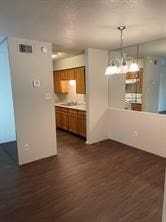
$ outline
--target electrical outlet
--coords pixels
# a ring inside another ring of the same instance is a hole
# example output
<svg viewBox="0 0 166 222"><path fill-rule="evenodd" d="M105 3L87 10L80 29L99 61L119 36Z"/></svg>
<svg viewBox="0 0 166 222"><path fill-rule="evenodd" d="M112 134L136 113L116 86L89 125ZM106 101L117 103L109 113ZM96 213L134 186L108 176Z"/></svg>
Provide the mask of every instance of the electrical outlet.
<svg viewBox="0 0 166 222"><path fill-rule="evenodd" d="M135 130L133 133L133 134L136 138L138 136L138 132Z"/></svg>
<svg viewBox="0 0 166 222"><path fill-rule="evenodd" d="M25 144L24 146L24 150L27 151L29 151L30 147L29 148L29 144Z"/></svg>

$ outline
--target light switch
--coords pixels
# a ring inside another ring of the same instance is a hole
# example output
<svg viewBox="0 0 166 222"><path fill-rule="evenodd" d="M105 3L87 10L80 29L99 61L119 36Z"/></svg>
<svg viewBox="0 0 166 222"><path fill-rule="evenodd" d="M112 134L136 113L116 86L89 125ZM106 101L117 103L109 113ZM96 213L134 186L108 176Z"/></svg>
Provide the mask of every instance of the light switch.
<svg viewBox="0 0 166 222"><path fill-rule="evenodd" d="M33 87L40 87L41 83L40 85L40 80L33 80Z"/></svg>

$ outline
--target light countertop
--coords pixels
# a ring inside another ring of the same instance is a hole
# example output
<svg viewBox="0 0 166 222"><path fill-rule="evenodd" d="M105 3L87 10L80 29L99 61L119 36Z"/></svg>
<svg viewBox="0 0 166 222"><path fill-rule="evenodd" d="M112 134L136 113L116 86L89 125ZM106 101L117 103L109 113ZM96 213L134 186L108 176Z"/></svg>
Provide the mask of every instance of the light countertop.
<svg viewBox="0 0 166 222"><path fill-rule="evenodd" d="M82 104L70 106L59 103L55 103L55 106L62 107L66 108L79 110L86 111L86 104Z"/></svg>

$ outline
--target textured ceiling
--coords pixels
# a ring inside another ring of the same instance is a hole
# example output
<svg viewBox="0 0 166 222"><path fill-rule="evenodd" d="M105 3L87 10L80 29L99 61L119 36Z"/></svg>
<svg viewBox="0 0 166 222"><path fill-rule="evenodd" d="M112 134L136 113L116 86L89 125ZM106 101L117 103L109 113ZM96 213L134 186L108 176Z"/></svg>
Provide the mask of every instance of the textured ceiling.
<svg viewBox="0 0 166 222"><path fill-rule="evenodd" d="M105 48L115 48L119 46L119 31L115 28L119 25L126 25L127 29L124 33L124 39L125 45L130 45L134 43L146 41L163 37L166 37L166 27L165 23L166 19L166 0L0 0L0 36L13 36L52 42L54 43L54 51L68 49L81 50L88 47Z"/></svg>

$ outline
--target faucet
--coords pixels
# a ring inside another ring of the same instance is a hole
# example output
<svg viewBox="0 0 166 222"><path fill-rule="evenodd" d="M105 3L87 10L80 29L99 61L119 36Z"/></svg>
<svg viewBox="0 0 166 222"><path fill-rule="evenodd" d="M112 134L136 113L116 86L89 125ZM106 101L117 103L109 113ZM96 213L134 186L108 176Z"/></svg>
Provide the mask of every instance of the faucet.
<svg viewBox="0 0 166 222"><path fill-rule="evenodd" d="M75 106L76 105L79 103L75 100L72 100L72 102Z"/></svg>

